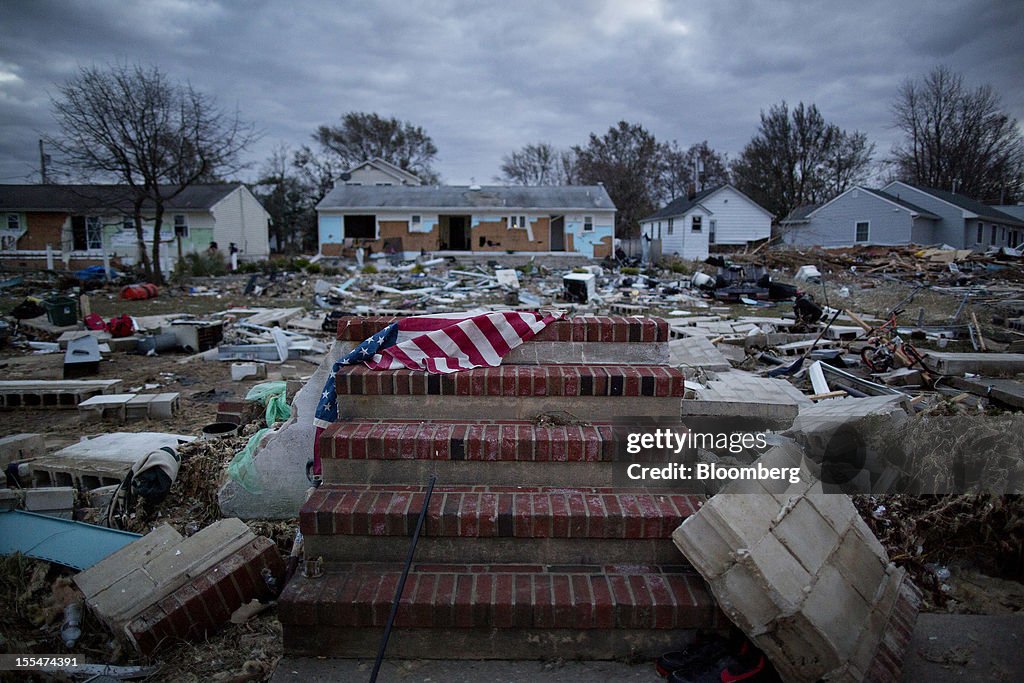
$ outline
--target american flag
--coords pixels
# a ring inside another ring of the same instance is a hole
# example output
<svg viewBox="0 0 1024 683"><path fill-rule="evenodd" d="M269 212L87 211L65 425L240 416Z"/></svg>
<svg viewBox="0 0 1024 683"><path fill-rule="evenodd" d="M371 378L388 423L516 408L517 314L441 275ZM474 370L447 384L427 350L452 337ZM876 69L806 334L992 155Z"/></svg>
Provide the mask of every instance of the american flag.
<svg viewBox="0 0 1024 683"><path fill-rule="evenodd" d="M342 366L362 363L375 371L405 368L433 373L449 373L485 366L498 366L505 355L544 329L557 316L515 311L506 311L474 315L470 314L408 317L391 324L362 342L353 350L335 363L325 383L313 421L315 429L313 473L320 475L319 438L323 431L338 419L339 409L334 376Z"/></svg>

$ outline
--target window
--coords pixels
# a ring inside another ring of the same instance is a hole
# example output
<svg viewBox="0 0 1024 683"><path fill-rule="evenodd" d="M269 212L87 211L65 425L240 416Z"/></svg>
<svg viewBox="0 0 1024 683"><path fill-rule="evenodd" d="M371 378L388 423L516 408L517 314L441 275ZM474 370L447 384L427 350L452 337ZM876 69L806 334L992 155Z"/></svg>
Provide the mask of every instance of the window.
<svg viewBox="0 0 1024 683"><path fill-rule="evenodd" d="M367 239L377 239L376 215L346 215L344 218L344 238Z"/></svg>
<svg viewBox="0 0 1024 683"><path fill-rule="evenodd" d="M977 234L976 243L980 245L983 241L983 224L979 223L977 229Z"/></svg>
<svg viewBox="0 0 1024 683"><path fill-rule="evenodd" d="M991 225L991 229L990 244L995 246L996 242L996 231L997 229L995 225Z"/></svg>
<svg viewBox="0 0 1024 683"><path fill-rule="evenodd" d="M593 216L584 216L583 232L592 232L594 228L593 225ZM659 228L660 230L660 223Z"/></svg>
<svg viewBox="0 0 1024 683"><path fill-rule="evenodd" d="M520 215L509 216L509 228L511 229L516 228L520 229L524 229L527 227L526 216Z"/></svg>
<svg viewBox="0 0 1024 683"><path fill-rule="evenodd" d="M16 231L20 229L20 214L7 214L7 229Z"/></svg>
<svg viewBox="0 0 1024 683"><path fill-rule="evenodd" d="M72 216L72 249L77 250L103 249L102 236L102 230L103 226L100 218L96 216Z"/></svg>
<svg viewBox="0 0 1024 683"><path fill-rule="evenodd" d="M125 215L122 220L122 230L127 231L134 232L135 224L134 217Z"/></svg>
<svg viewBox="0 0 1024 683"><path fill-rule="evenodd" d="M421 215L411 215L411 226L420 226L422 222L422 218Z"/></svg>
<svg viewBox="0 0 1024 683"><path fill-rule="evenodd" d="M856 222L855 242L867 242L869 239L869 222L866 221Z"/></svg>
<svg viewBox="0 0 1024 683"><path fill-rule="evenodd" d="M691 220L691 228L693 232L702 232L702 216L693 216Z"/></svg>
<svg viewBox="0 0 1024 683"><path fill-rule="evenodd" d="M176 237L189 238L189 230L186 215L178 214L173 216L174 226L174 232Z"/></svg>
<svg viewBox="0 0 1024 683"><path fill-rule="evenodd" d="M671 235L672 233L673 235L674 225L674 220L673 218L669 218L667 224L667 234Z"/></svg>
<svg viewBox="0 0 1024 683"><path fill-rule="evenodd" d="M708 238L709 244L715 244L716 228L716 221L713 219L709 221L709 234Z"/></svg>

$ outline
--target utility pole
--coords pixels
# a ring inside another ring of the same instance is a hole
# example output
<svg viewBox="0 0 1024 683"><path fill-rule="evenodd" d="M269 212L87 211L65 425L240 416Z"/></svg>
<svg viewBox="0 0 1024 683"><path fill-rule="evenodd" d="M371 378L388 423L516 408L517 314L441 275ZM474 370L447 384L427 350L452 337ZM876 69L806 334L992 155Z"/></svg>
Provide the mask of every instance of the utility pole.
<svg viewBox="0 0 1024 683"><path fill-rule="evenodd" d="M44 151L43 139L38 140L40 159L40 164L41 184L48 184L46 165L49 158Z"/></svg>

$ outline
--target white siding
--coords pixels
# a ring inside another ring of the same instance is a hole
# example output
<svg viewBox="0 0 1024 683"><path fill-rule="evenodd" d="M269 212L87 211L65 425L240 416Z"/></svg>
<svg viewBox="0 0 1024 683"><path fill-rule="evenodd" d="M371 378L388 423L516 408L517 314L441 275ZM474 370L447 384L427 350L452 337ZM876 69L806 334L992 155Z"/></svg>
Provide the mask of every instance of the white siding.
<svg viewBox="0 0 1024 683"><path fill-rule="evenodd" d="M417 184L412 181L403 178L397 175L393 175L385 171L369 165L365 165L352 172L350 179L346 181L338 180L337 185L349 184L368 185L372 186L380 184L391 185L404 185Z"/></svg>
<svg viewBox="0 0 1024 683"><path fill-rule="evenodd" d="M740 245L770 237L772 218L767 212L740 193L728 185L699 202L712 214L711 218L716 221L716 244Z"/></svg>
<svg viewBox="0 0 1024 683"><path fill-rule="evenodd" d="M211 212L215 220L214 231L214 239L226 254L230 243L234 242L239 248L241 258L250 260L264 258L269 254L269 230L268 225L269 215L258 201L246 187L240 186L212 207Z"/></svg>

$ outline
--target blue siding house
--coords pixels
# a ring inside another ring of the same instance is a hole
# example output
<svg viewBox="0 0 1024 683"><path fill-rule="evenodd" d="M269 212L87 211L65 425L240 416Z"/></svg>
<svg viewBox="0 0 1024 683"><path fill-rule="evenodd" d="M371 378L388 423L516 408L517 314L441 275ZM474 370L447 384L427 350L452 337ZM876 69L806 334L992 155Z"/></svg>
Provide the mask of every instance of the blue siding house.
<svg viewBox="0 0 1024 683"><path fill-rule="evenodd" d="M939 216L885 192L857 186L850 189L824 204L811 207L799 207L779 223L783 243L794 246L848 247L859 244L884 245L899 245L911 243L927 243Z"/></svg>
<svg viewBox="0 0 1024 683"><path fill-rule="evenodd" d="M854 187L821 206L799 207L779 223L783 243L795 246L843 247L857 245L903 245L908 244L933 245L945 244L960 249L984 250L990 247L1015 246L1024 240L1024 221L962 195L893 181L880 190Z"/></svg>

